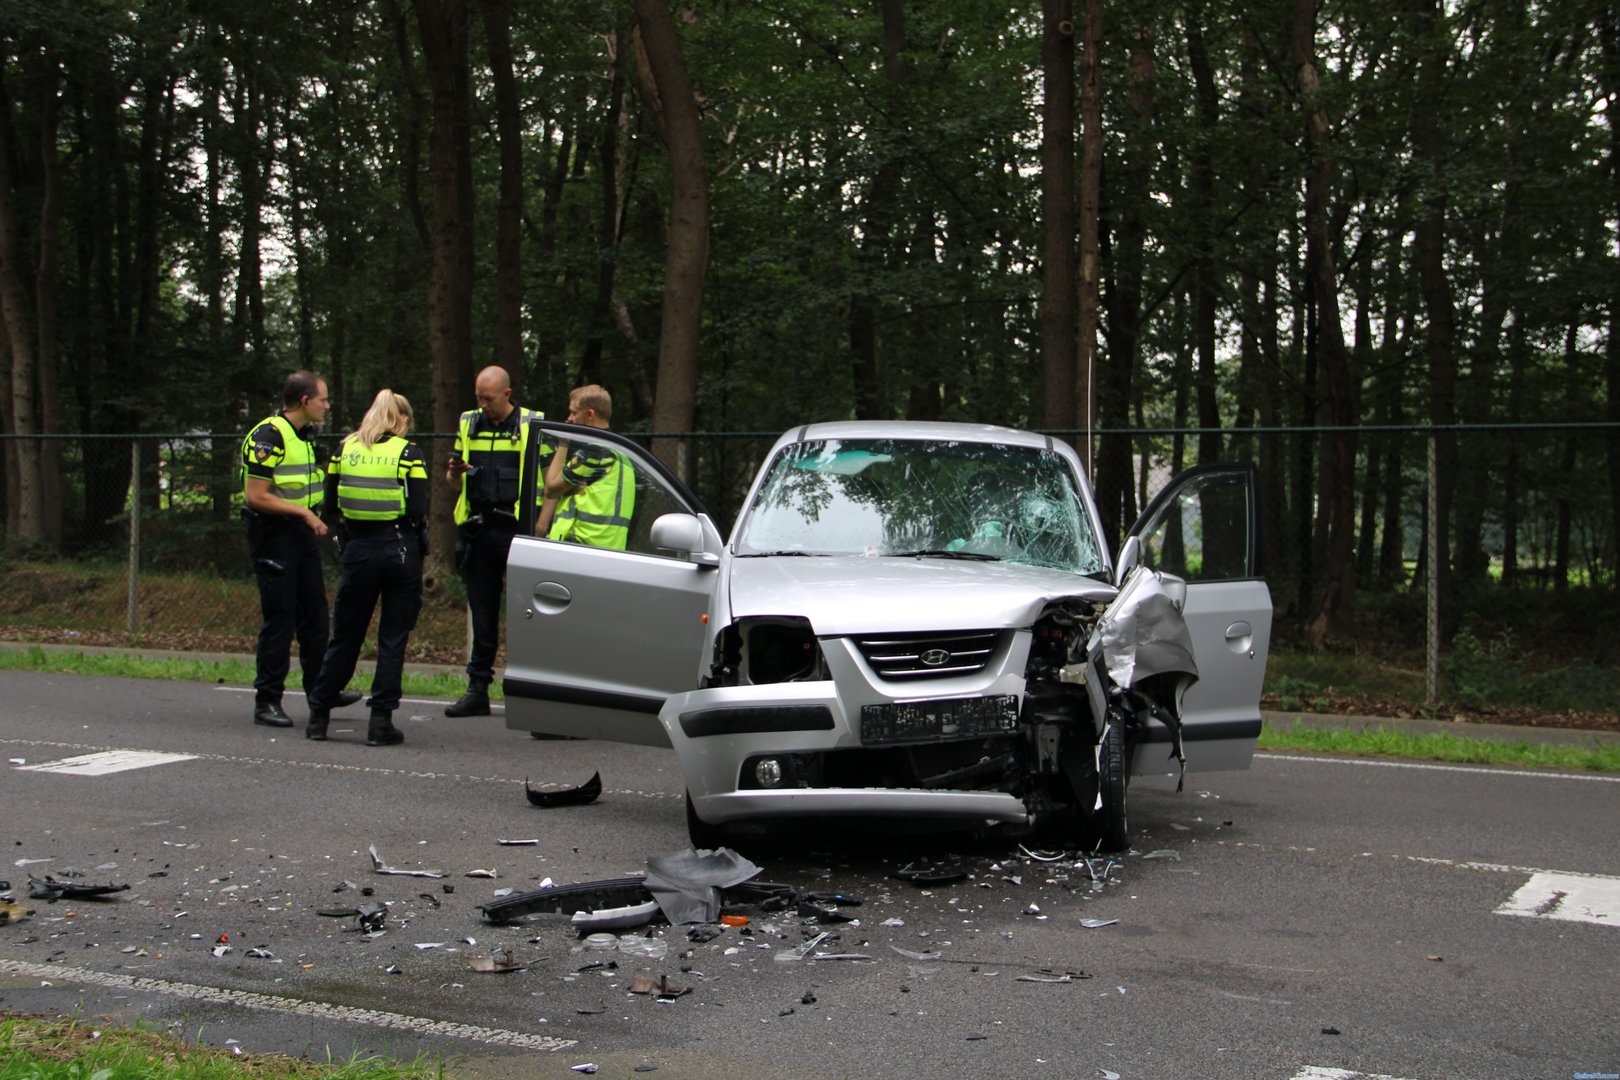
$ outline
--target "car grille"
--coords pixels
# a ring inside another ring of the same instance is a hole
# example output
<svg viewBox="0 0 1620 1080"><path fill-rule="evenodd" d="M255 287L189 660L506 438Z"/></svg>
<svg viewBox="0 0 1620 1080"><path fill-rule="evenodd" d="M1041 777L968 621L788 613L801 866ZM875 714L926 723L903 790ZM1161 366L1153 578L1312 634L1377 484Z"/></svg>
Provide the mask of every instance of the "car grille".
<svg viewBox="0 0 1620 1080"><path fill-rule="evenodd" d="M880 677L888 680L905 681L966 675L977 673L985 667L996 647L999 635L997 631L966 631L950 634L881 636L856 638L856 645L868 663Z"/></svg>

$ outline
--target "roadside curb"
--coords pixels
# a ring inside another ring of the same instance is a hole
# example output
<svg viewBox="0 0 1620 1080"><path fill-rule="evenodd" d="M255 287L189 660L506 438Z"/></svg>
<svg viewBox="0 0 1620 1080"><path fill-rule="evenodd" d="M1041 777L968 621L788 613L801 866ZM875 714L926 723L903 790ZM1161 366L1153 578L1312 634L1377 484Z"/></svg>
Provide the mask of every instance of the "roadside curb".
<svg viewBox="0 0 1620 1080"><path fill-rule="evenodd" d="M1490 741L1564 745L1596 749L1620 745L1620 734L1582 729L1489 724L1409 718L1354 716L1268 711L1261 712L1264 725L1275 730L1285 730L1296 725L1304 728L1368 733L1390 731L1415 735L1440 734ZM240 661L252 666L253 655L54 643L36 643L0 640L0 652L26 652L36 647L46 652L80 653L90 655L132 656L154 660L191 660L207 662ZM405 669L413 673L459 675L465 670L459 665L407 662ZM362 663L357 673L369 673L371 665Z"/></svg>

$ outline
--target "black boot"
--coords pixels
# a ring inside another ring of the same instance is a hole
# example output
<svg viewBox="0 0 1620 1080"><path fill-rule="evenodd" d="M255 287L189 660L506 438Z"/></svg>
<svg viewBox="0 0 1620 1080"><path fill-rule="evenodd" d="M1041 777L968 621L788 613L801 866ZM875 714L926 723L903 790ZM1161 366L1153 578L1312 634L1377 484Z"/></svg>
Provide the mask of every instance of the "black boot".
<svg viewBox="0 0 1620 1080"><path fill-rule="evenodd" d="M444 716L454 718L491 715L491 712L486 684L470 684L466 692L455 702L445 707Z"/></svg>
<svg viewBox="0 0 1620 1080"><path fill-rule="evenodd" d="M279 702L262 702L255 705L254 723L260 725L285 728L293 726L293 721L284 711Z"/></svg>
<svg viewBox="0 0 1620 1080"><path fill-rule="evenodd" d="M326 741L328 737L329 709L311 707L308 721L305 732L306 738L313 741Z"/></svg>
<svg viewBox="0 0 1620 1080"><path fill-rule="evenodd" d="M366 746L387 746L404 742L404 734L392 725L390 710L372 708L370 715Z"/></svg>

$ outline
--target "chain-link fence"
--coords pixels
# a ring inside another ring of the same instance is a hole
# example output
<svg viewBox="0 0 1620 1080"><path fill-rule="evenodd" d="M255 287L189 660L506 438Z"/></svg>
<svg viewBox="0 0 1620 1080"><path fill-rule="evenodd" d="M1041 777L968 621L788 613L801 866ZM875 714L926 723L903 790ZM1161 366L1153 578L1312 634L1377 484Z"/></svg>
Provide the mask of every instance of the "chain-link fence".
<svg viewBox="0 0 1620 1080"><path fill-rule="evenodd" d="M5 438L7 554L0 563L0 634L97 642L138 640L171 647L250 651L260 616L241 527L240 434L187 434ZM1572 597L1611 594L1616 580L1616 491L1620 489L1620 425L1576 424L1434 429L1419 427L1360 428L1354 438L1354 590L1363 617L1381 620L1371 632L1423 647L1430 443L1435 441L1444 499L1442 543L1455 587L1442 623L1450 628L1494 621L1540 596L1585 611ZM1183 429L1098 433L1094 471L1105 523L1122 530L1170 474L1208 454L1260 463L1264 562L1284 642L1308 622L1325 590L1343 585L1331 576L1333 509L1324 498L1329 441L1343 434L1313 427L1209 431ZM726 533L774 433L689 433L694 491ZM432 575L427 608L413 642L413 656L455 662L464 650L466 632L460 583L443 572ZM14 462L25 442L45 460L47 514L38 541L20 542ZM449 515L454 496L440 469L430 471L434 514ZM415 435L432 464L446 460L453 435Z"/></svg>

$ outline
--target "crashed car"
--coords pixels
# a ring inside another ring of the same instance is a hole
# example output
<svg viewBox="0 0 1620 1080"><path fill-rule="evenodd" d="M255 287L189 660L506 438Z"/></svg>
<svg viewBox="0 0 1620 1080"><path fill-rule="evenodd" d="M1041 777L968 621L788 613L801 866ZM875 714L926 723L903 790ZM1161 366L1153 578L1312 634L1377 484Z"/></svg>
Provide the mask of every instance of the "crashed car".
<svg viewBox="0 0 1620 1080"><path fill-rule="evenodd" d="M625 456L637 482L628 547L615 551L519 535L508 558L506 725L531 732L674 747L685 780L689 831L695 847L715 847L739 827L810 818L1028 828L1052 820L1091 850L1127 846L1126 790L1132 774L1247 768L1260 727L1259 701L1271 622L1270 596L1256 569L1256 477L1251 465L1203 465L1172 479L1133 527L1116 558L1107 548L1081 459L1067 443L1039 434L986 425L910 422L841 422L804 425L779 437L752 483L728 542L698 500L647 450L608 432L545 422L534 436L550 443L590 441Z"/></svg>

